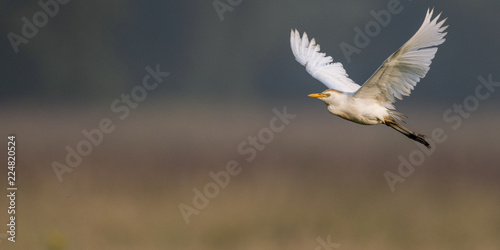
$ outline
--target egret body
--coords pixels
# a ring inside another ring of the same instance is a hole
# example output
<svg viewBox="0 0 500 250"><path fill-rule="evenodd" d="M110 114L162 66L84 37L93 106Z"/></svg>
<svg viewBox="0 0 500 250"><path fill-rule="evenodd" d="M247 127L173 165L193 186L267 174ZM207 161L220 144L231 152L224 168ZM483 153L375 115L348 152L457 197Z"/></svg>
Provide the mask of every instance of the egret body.
<svg viewBox="0 0 500 250"><path fill-rule="evenodd" d="M290 40L292 51L297 61L306 68L307 72L329 88L321 93L312 94L308 96L322 100L327 106L328 112L345 119L360 124L369 125L385 124L411 139L430 147L423 135L412 132L400 124L406 116L396 111L393 103L404 96L408 96L419 81L427 74L431 63L437 51L437 46L443 43L446 32L444 32L448 26L443 26L445 19L438 22L441 14L432 19L433 10L428 10L425 18L421 26L413 36L400 48L388 58L384 62L374 74L361 86L351 80L340 62L333 62L332 57L320 52L320 45L316 43L314 37L310 42L305 32L302 37L296 30L292 30Z"/></svg>

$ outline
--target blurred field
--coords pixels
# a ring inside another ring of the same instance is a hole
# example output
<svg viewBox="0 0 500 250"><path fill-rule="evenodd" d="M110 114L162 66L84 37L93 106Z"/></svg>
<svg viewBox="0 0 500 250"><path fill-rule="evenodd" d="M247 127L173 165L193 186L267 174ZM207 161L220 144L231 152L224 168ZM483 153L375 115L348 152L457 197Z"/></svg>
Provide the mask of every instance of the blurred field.
<svg viewBox="0 0 500 250"><path fill-rule="evenodd" d="M283 132L274 135L274 140L249 163L237 151L238 144L267 125L272 116L271 106L263 108L239 107L217 107L210 109L199 106L180 108L173 106L164 109L141 107L122 122L108 110L76 108L65 110L50 108L33 109L29 114L23 107L2 109L1 116L9 121L2 129L2 134L16 133L18 142L18 179L17 242L13 244L1 238L0 249L316 249L318 237L340 244L339 249L357 250L362 249L500 249L500 169L499 116L492 110L478 110L454 132L441 118L446 106L435 108L438 112L432 113L406 108L403 112L410 116L408 127L426 135L436 127L442 127L450 138L445 143L437 145L433 154L403 183L397 184L395 193L391 193L383 176L384 171L397 172L398 156L408 157L410 152L418 148L413 142L384 126L369 127L353 124L328 115L322 104L309 108L288 107L289 112L298 115ZM64 162L66 144L74 147L83 137L80 130L96 128L100 118L111 117L117 128L71 173L65 174L63 183L59 183L50 165L53 161ZM194 188L202 189L211 180L207 173L222 171L229 160L239 161L243 169L200 214L191 216L191 223L186 225L178 209L180 203L190 204ZM6 200L2 199L0 218L7 222ZM6 185L2 176L2 189ZM2 149L1 160L6 156Z"/></svg>

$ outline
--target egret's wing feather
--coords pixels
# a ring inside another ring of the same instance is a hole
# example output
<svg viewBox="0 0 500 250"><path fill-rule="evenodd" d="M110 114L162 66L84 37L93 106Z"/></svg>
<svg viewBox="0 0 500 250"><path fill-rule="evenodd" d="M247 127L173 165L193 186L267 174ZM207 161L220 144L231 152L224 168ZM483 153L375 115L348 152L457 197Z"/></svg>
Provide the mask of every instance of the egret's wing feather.
<svg viewBox="0 0 500 250"><path fill-rule="evenodd" d="M306 71L329 88L344 92L354 92L360 88L360 86L352 81L348 76L342 64L339 62L332 63L334 59L330 56L328 56L324 53L320 53L320 45L316 43L314 38L309 41L306 33L305 32L301 38L297 30L292 30L290 40L292 51L297 61L302 65L306 67Z"/></svg>
<svg viewBox="0 0 500 250"><path fill-rule="evenodd" d="M437 51L437 46L441 44L445 41L444 37L446 34L445 30L448 26L443 26L446 19L437 22L441 14L440 14L432 20L433 10L428 10L423 23L419 29L400 49L390 56L370 78L354 95L354 97L375 99L384 103L389 108L393 108L392 104L397 98L401 100L403 96L408 96L419 81L425 76L429 69L431 62Z"/></svg>

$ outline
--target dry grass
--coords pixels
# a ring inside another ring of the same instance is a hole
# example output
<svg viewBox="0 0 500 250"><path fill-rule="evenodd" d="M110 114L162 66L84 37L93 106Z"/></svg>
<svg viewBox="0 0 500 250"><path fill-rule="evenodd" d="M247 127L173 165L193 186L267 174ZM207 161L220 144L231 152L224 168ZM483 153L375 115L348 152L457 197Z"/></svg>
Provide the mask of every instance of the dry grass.
<svg viewBox="0 0 500 250"><path fill-rule="evenodd" d="M114 115L104 112L89 116L83 111L77 113L47 110L36 116L4 111L12 119L2 133L17 132L19 144L18 176L20 189L18 196L18 242L12 244L2 239L1 249L95 249L314 249L318 244L315 238L331 236L332 241L341 244L340 249L497 249L500 244L500 206L498 118L483 121L488 113L477 113L457 131L450 130L438 115L424 124L422 118L433 115L413 112L409 126L424 134L436 127L443 127L450 137L404 182L396 186L396 193L391 193L383 176L384 171L397 171L398 155L406 156L417 147L414 143L385 127L364 127L318 113L290 108L290 112L298 114L297 118L248 164L236 149L239 143L268 124L272 114L268 109L249 109L240 115L227 108L219 113L209 109L202 111L171 109L164 111L155 110L136 112L123 122L116 122L116 131L105 137L104 142L71 173L64 176L64 181L59 183L50 166L51 161L64 161L65 145L75 145L82 137L80 130L93 128L101 118ZM230 184L198 215L192 215L190 224L186 226L178 208L179 202L190 204L195 186L200 189L210 181L209 172L223 170L227 162L233 159L241 163L244 172L232 178Z"/></svg>

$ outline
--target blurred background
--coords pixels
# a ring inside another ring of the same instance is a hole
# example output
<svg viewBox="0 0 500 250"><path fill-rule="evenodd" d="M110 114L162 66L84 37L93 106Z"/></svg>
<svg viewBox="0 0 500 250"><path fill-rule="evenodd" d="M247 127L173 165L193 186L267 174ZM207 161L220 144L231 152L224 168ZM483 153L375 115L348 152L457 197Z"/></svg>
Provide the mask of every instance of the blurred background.
<svg viewBox="0 0 500 250"><path fill-rule="evenodd" d="M6 145L8 135L16 134L17 150L16 244L6 240L6 225L0 232L0 249L431 249L500 249L499 92L496 86L484 101L477 98L478 77L499 82L500 2L491 0L399 1L243 1L68 1L43 0L39 1L0 1L0 98L1 134ZM395 104L399 111L409 116L407 127L429 137L435 129L443 129L446 138L429 152L385 126L361 126L330 115L322 102L306 96L310 93L321 92L326 88L309 75L294 59L289 44L290 29L296 28L315 38L324 52L343 64L352 79L360 85L395 51L414 34L422 22L429 6L442 13L449 27L446 42L440 46L429 72L410 96ZM355 26L363 30L377 19L370 13L388 9L388 4L399 6L400 11L358 52L346 57L341 48L342 43L354 46ZM213 189L211 172L220 173L232 159L242 168L226 186ZM7 168L1 172L0 222L9 223L7 192ZM281 131L269 134L270 123L276 115L272 108L295 115ZM112 132L102 134L96 145L86 144L87 138L82 131L96 131L104 121L111 121ZM412 173L404 177L397 171L403 159L416 163ZM169 72L151 76L149 82L162 81L149 90L141 84L150 71ZM389 172L400 177L392 190L385 176ZM85 154L79 162L67 154L79 148ZM464 105L465 116L452 112L457 105ZM0 157L6 163L7 149L3 145ZM251 137L259 138L260 145L251 147ZM196 189L203 193L197 204L192 204L197 195Z"/></svg>

